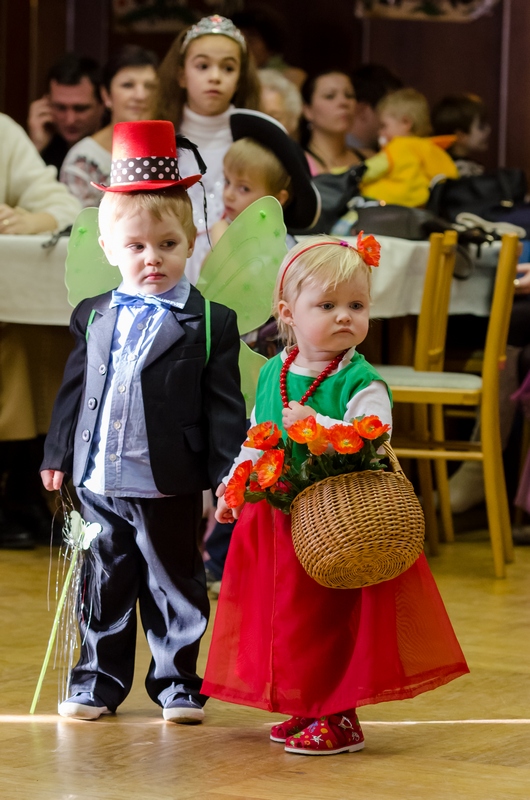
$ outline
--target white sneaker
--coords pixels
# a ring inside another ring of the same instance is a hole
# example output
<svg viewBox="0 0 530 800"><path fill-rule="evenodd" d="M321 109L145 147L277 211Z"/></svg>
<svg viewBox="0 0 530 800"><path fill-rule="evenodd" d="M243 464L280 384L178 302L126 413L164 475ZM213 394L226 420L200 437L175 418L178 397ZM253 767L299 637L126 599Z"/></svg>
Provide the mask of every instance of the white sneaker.
<svg viewBox="0 0 530 800"><path fill-rule="evenodd" d="M112 713L98 696L91 692L81 692L72 696L58 706L58 712L62 717L84 720L95 720L103 715Z"/></svg>
<svg viewBox="0 0 530 800"><path fill-rule="evenodd" d="M478 505L484 501L485 497L483 470L482 462L476 461L465 461L449 479L450 502L452 512L457 514L462 513Z"/></svg>

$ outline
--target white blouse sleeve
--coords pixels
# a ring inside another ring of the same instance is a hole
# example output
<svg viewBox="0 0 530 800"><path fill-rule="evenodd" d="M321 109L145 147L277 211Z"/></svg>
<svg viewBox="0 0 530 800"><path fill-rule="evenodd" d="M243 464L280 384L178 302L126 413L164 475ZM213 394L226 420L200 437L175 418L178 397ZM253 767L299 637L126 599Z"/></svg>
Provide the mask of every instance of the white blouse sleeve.
<svg viewBox="0 0 530 800"><path fill-rule="evenodd" d="M379 417L382 423L392 425L392 416L390 400L386 386L382 381L373 381L369 386L354 395L347 404L343 419L336 419L320 414L315 415L317 422L327 428L339 423L349 422L356 417L363 415L375 415Z"/></svg>

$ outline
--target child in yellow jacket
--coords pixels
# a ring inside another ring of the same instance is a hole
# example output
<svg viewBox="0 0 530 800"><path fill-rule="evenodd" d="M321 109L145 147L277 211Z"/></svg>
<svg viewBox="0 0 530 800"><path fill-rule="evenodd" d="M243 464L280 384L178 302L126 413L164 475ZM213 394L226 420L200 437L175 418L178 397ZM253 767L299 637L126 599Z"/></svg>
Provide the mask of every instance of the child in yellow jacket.
<svg viewBox="0 0 530 800"><path fill-rule="evenodd" d="M406 88L394 92L383 98L377 108L380 120L380 134L381 152L365 161L368 169L364 176L361 191L363 196L390 203L413 207L425 206L429 196L429 188L433 179L441 175L450 178L459 178L458 169L444 149L453 143L455 137L444 137L428 138L431 131L428 103L424 95L411 88Z"/></svg>

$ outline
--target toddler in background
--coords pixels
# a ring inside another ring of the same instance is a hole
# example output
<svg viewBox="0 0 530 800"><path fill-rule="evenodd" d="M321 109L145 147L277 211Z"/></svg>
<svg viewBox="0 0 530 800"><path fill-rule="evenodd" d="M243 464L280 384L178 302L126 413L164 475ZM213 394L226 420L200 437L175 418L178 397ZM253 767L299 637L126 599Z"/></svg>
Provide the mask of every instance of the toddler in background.
<svg viewBox="0 0 530 800"><path fill-rule="evenodd" d="M234 110L229 119L234 142L225 155L223 164L224 180L223 202L224 210L222 218L212 227L211 236L214 247L233 220L251 204L262 197L275 196L284 208L284 219L288 229L303 230L311 228L317 220L320 209L320 198L312 182L303 152L299 145L290 138L283 126L269 116L259 112ZM288 247L294 246L294 239L288 236Z"/></svg>
<svg viewBox="0 0 530 800"><path fill-rule="evenodd" d="M283 207L288 200L291 180L286 170L271 150L250 138L244 138L232 144L224 158L224 171L225 183L223 193L224 210L223 217L212 227L211 239L214 246L233 220L244 210L256 200L265 196L274 196Z"/></svg>
<svg viewBox="0 0 530 800"><path fill-rule="evenodd" d="M412 207L424 206L428 200L431 181L437 177L458 178L459 174L456 165L444 149L455 141L453 137L429 138L431 128L428 102L422 94L411 88L405 88L392 93L383 98L377 106L380 122L380 136L381 152L366 161L368 169L364 176L361 191L363 196L391 203Z"/></svg>
<svg viewBox="0 0 530 800"><path fill-rule="evenodd" d="M483 174L484 166L471 158L475 154L485 152L488 148L491 127L487 120L487 112L484 104L479 96L471 94L459 94L444 97L432 110L432 123L435 136L455 135L455 141L449 148L447 152L453 159L461 177L470 177Z"/></svg>

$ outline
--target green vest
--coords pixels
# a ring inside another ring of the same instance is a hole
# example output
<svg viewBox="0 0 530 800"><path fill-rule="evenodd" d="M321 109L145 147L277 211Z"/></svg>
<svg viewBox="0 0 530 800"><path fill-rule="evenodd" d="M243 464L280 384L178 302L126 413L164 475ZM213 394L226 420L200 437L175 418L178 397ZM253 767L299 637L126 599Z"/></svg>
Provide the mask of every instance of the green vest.
<svg viewBox="0 0 530 800"><path fill-rule="evenodd" d="M355 394L366 388L374 381L385 382L376 370L366 360L361 354L355 352L349 365L324 379L307 403L320 414L342 420L347 404ZM256 397L255 411L257 424L271 419L282 430L282 413L283 407L280 392L279 380L282 364L281 355L277 355L264 364L259 375ZM287 375L287 395L289 399L299 401L314 381L313 377L299 375L289 371ZM392 401L391 393L387 387L391 403Z"/></svg>

